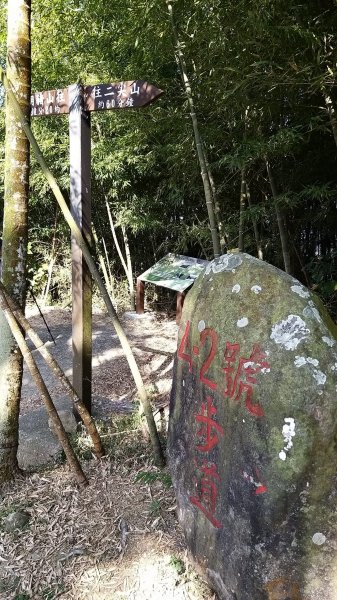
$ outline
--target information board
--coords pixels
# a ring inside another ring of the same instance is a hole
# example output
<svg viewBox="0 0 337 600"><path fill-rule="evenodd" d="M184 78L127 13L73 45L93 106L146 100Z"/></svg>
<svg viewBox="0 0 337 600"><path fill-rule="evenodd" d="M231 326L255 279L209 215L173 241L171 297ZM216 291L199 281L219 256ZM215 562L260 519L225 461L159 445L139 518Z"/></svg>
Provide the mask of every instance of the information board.
<svg viewBox="0 0 337 600"><path fill-rule="evenodd" d="M178 292L182 292L189 288L202 271L209 263L208 261L191 257L169 253L141 275L139 277L140 280L170 289Z"/></svg>

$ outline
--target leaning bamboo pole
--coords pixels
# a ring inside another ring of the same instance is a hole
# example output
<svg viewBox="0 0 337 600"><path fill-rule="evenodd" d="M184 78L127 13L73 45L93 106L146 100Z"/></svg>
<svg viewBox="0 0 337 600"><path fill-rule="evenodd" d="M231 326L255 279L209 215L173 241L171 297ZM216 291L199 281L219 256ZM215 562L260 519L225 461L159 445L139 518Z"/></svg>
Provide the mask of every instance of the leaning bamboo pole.
<svg viewBox="0 0 337 600"><path fill-rule="evenodd" d="M100 291L128 362L130 370L134 379L147 424L152 445L155 459L158 465L163 466L165 461L152 411L151 405L137 364L131 348L130 344L111 301L109 294L101 278L88 246L82 235L81 231L71 214L64 197L55 178L50 170L28 123L13 92L10 84L4 70L0 66L0 77L6 91L13 103L13 107L21 123L23 129L30 142L33 151L47 181L60 207L64 217L76 241L82 252L91 274L97 285Z"/></svg>
<svg viewBox="0 0 337 600"><path fill-rule="evenodd" d="M61 420L54 405L47 388L35 362L17 322L7 302L2 288L0 291L0 306L4 313L9 326L28 367L32 377L42 398L51 421L53 423L55 432L64 451L70 467L74 473L77 483L81 485L87 485L88 481L82 470L81 466L72 448Z"/></svg>
<svg viewBox="0 0 337 600"><path fill-rule="evenodd" d="M91 438L93 444L95 455L100 459L104 454L104 449L98 432L95 424L90 414L85 405L79 397L63 371L55 359L49 351L42 340L32 327L20 309L7 292L3 284L0 282L0 295L5 298L9 308L22 329L23 329L54 374L58 379L66 391L70 396Z"/></svg>

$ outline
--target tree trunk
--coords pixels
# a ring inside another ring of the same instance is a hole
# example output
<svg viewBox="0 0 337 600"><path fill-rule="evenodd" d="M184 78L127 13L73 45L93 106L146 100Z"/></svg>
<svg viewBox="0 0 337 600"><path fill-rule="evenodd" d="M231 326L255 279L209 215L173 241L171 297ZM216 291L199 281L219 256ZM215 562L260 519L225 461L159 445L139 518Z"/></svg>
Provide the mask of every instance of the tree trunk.
<svg viewBox="0 0 337 600"><path fill-rule="evenodd" d="M133 312L135 309L135 296L133 276L133 272L131 258L129 243L127 234L126 229L123 225L122 230L123 238L125 249L127 269L127 274L129 287L130 297L130 307Z"/></svg>
<svg viewBox="0 0 337 600"><path fill-rule="evenodd" d="M180 69L186 95L188 100L193 128L194 136L203 184L208 215L210 226L213 248L214 258L220 256L221 252L219 231L217 227L214 208L211 188L206 165L205 157L196 114L191 86L187 73L186 65L179 38L175 24L173 14L173 8L171 0L166 0L172 28Z"/></svg>
<svg viewBox="0 0 337 600"><path fill-rule="evenodd" d="M29 175L29 144L22 127L11 97L7 94L6 103L5 181L2 266L2 278L10 294L20 306L24 307L26 288L27 216ZM0 315L1 340L0 345L0 483L12 478L17 468L18 424L23 365L21 353L18 349L4 315L1 310ZM30 37L31 0L8 0L7 66L7 72L18 99L23 114L28 122L30 117L30 76L31 72Z"/></svg>
<svg viewBox="0 0 337 600"><path fill-rule="evenodd" d="M205 149L205 145L203 143L203 149L205 160L206 167L209 180L212 192L215 215L217 225L220 237L220 243L221 253L225 252L225 247L228 246L228 236L224 229L223 223L221 219L221 214L217 191L213 175L210 166L208 159L207 153Z"/></svg>
<svg viewBox="0 0 337 600"><path fill-rule="evenodd" d="M108 269L110 285L110 291L111 297L114 301L114 280L111 269L110 264L106 243L104 238L102 235L102 242L104 250L107 268Z"/></svg>
<svg viewBox="0 0 337 600"><path fill-rule="evenodd" d="M110 207L108 202L107 199L105 200L111 231L116 248L124 270L127 277L127 275L128 271L126 263L119 244L116 233L114 224L112 218Z"/></svg>
<svg viewBox="0 0 337 600"><path fill-rule="evenodd" d="M283 212L279 205L277 201L278 194L275 182L271 168L268 160L266 160L266 166L274 202L275 209L280 237L283 257L285 272L289 274L292 274L290 254L289 240L286 228L285 223Z"/></svg>
<svg viewBox="0 0 337 600"><path fill-rule="evenodd" d="M245 171L244 167L241 171L241 179L240 200L239 223L239 239L238 246L239 252L244 252L244 233L243 229L244 221L244 215L246 199L246 186Z"/></svg>
<svg viewBox="0 0 337 600"><path fill-rule="evenodd" d="M123 239L125 248L126 260L125 259L122 252L116 233L115 227L112 218L110 207L106 199L106 206L111 230L114 242L120 259L128 281L129 290L130 298L130 304L131 310L135 310L135 298L132 266L129 246L125 228L122 226Z"/></svg>
<svg viewBox="0 0 337 600"><path fill-rule="evenodd" d="M96 230L93 224L92 225L92 233L96 248L96 251L98 258L102 271L105 283L107 290L111 292L110 280L107 271L106 265L102 253L100 252L98 239L97 235Z"/></svg>
<svg viewBox="0 0 337 600"><path fill-rule="evenodd" d="M252 221L255 239L256 243L258 259L263 260L263 252L260 240L258 227L257 224L255 217L252 217ZM250 193L250 189L248 184L246 180L246 196L250 209L252 205Z"/></svg>
<svg viewBox="0 0 337 600"><path fill-rule="evenodd" d="M48 270L47 282L43 293L42 300L42 305L45 306L48 298L52 277L53 268L55 264L56 260L56 232L58 216L58 206L56 209L54 228L52 244L50 259Z"/></svg>

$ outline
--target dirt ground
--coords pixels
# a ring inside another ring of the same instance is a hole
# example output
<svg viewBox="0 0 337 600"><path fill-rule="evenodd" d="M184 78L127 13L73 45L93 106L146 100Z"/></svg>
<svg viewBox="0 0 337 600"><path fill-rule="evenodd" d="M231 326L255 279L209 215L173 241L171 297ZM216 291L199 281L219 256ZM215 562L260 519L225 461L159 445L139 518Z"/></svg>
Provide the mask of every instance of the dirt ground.
<svg viewBox="0 0 337 600"><path fill-rule="evenodd" d="M96 312L93 316L92 404L93 414L103 418L109 416L111 412L131 409L136 392L133 380L117 336L106 313ZM174 319L168 319L162 314L147 313L143 316L138 317L133 313L126 313L120 318L126 331L144 380L159 406L168 405L174 353L176 348L177 326ZM31 323L68 376L72 377L72 367L71 310L46 308L43 313L56 344L52 342L49 334L36 308L28 308L28 316ZM21 415L41 405L41 400L29 374L25 370L21 407ZM36 353L36 359L46 383L54 398L64 394L63 389Z"/></svg>
<svg viewBox="0 0 337 600"><path fill-rule="evenodd" d="M97 416L103 440L107 448L107 456L99 462L93 458L84 431L78 434L74 441L90 485L79 490L67 466L62 464L20 477L0 491L0 598L4 600L53 599L74 600L169 600L210 600L216 597L195 572L189 562L183 538L177 522L174 495L168 471L160 471L153 466L150 448L137 427L137 418L130 413L134 409L135 390L127 364L117 339L105 315L94 314L93 411ZM174 321L150 315L142 319L134 319L126 315L123 321L147 386L151 388L155 410L168 405L173 355L176 347L177 328ZM62 310L48 310L45 315L57 345L47 344L67 373L71 375L71 339L70 312ZM15 510L25 511L29 516L29 523L23 530L9 533L1 529L4 517ZM25 373L21 411L25 413L39 406L40 400L29 375ZM33 312L29 318L46 341L48 336L40 317ZM51 376L44 373L53 397L63 393Z"/></svg>

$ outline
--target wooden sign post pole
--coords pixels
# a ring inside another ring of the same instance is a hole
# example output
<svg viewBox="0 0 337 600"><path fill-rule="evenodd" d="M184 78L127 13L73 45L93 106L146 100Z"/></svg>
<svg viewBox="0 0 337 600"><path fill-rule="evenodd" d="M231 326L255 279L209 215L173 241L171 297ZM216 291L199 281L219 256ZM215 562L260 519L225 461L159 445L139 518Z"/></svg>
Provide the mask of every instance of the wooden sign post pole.
<svg viewBox="0 0 337 600"><path fill-rule="evenodd" d="M74 85L67 88L32 93L31 98L31 117L40 116L69 114L70 150L70 190L71 212L89 246L91 242L91 207L90 180L91 142L90 115L91 111L98 111L140 108L149 104L161 96L163 91L143 80L134 80L116 83L98 84L91 86ZM90 412L91 406L92 352L92 305L91 276L76 241L72 238L72 316L73 382L75 390Z"/></svg>
<svg viewBox="0 0 337 600"><path fill-rule="evenodd" d="M71 212L89 246L91 245L91 138L90 113L84 110L84 99L83 86L75 84L69 87L69 134L70 156L70 204ZM73 385L78 395L84 403L87 409L91 411L92 348L92 286L91 275L80 248L73 236L71 242L72 264L72 339L73 361Z"/></svg>

